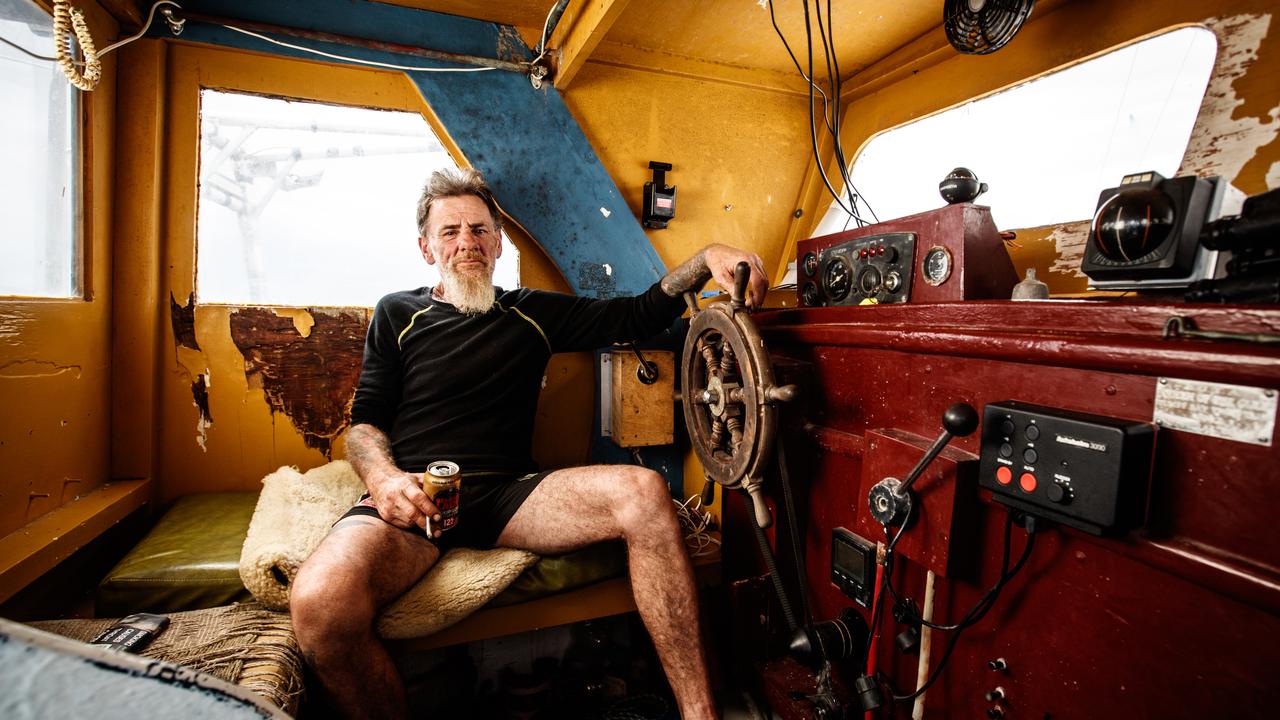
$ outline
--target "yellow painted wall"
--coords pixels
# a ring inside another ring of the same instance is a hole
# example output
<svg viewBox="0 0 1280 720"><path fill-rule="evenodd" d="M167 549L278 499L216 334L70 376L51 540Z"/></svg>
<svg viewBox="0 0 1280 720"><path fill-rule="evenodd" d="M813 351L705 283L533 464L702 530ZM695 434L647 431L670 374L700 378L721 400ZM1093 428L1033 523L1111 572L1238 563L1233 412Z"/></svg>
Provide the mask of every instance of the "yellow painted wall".
<svg viewBox="0 0 1280 720"><path fill-rule="evenodd" d="M95 92L82 93L83 180L82 271L84 298L69 300L28 300L0 297L0 538L107 481L111 381L110 338L112 259L111 209L114 201L113 187L116 57L103 58L103 76ZM115 37L116 22L94 3L78 3L84 10L92 33L99 38ZM45 50L50 56L55 52L51 43Z"/></svg>

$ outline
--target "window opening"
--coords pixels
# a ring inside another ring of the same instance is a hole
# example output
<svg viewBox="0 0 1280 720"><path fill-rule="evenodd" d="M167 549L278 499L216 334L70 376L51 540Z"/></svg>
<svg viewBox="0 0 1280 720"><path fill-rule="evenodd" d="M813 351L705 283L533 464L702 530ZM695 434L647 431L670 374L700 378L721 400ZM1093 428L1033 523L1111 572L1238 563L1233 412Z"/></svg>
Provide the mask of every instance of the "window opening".
<svg viewBox="0 0 1280 720"><path fill-rule="evenodd" d="M433 170L457 165L420 114L332 105L205 89L201 93L201 159L197 235L197 297L201 303L303 306L372 306L388 292L436 284L438 269L427 264L418 250L415 211L422 185ZM495 267L494 283L505 288L518 287L518 252L504 233L504 250Z"/></svg>
<svg viewBox="0 0 1280 720"><path fill-rule="evenodd" d="M873 136L853 162L850 178L875 207L882 221L944 206L937 185L954 167L968 167L991 188L975 202L991 206L995 220L1002 228L1026 228L1091 218L1100 191L1130 173L1153 170L1172 178L1181 164L1218 51L1215 35L1203 27L1186 27L1144 40L1040 78ZM834 202L812 236L827 235L856 225Z"/></svg>
<svg viewBox="0 0 1280 720"><path fill-rule="evenodd" d="M79 97L55 63L31 56L47 54L52 47L53 19L31 0L0 0L0 36L9 42L0 44L0 108L0 157L5 158L0 173L0 216L4 217L0 238L0 297L73 298L82 296L80 258Z"/></svg>

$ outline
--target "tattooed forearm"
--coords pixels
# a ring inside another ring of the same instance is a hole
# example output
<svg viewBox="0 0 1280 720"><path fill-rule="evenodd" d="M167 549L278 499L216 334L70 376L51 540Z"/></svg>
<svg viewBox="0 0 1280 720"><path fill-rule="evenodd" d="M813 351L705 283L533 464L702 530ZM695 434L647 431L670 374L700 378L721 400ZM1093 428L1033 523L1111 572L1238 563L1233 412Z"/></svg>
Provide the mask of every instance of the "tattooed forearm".
<svg viewBox="0 0 1280 720"><path fill-rule="evenodd" d="M395 466L389 440L384 432L369 424L356 424L348 430L346 437L347 458L361 478L367 478L372 471L386 465Z"/></svg>
<svg viewBox="0 0 1280 720"><path fill-rule="evenodd" d="M661 287L664 293L671 297L677 297L686 291L698 289L710 279L712 274L707 264L705 250L699 252L671 271L661 280Z"/></svg>

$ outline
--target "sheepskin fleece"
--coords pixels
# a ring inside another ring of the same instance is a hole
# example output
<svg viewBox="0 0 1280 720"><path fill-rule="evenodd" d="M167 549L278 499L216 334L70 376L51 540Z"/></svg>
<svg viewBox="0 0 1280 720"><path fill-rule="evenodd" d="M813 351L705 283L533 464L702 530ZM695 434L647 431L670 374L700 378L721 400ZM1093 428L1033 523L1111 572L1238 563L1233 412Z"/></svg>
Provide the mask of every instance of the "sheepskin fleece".
<svg viewBox="0 0 1280 720"><path fill-rule="evenodd" d="M302 563L327 534L332 524L358 500L366 489L350 464L342 459L303 473L292 467L283 467L267 476L247 534L240 562L240 574L246 588L268 609L288 610L289 587ZM533 553L507 548L480 550L459 548L447 552L425 577L385 610L377 626L381 635L393 639L420 637L448 627L488 602L538 559Z"/></svg>

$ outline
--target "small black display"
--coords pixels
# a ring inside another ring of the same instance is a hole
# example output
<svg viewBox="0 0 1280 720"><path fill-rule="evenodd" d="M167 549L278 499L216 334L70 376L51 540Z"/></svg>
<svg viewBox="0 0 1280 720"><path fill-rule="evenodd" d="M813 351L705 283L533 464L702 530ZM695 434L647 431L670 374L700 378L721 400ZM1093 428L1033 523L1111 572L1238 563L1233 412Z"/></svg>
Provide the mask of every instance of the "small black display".
<svg viewBox="0 0 1280 720"><path fill-rule="evenodd" d="M863 607L869 607L871 598L871 587L874 576L875 552L875 544L843 528L834 528L832 538L832 550L831 571L832 582L844 593Z"/></svg>

